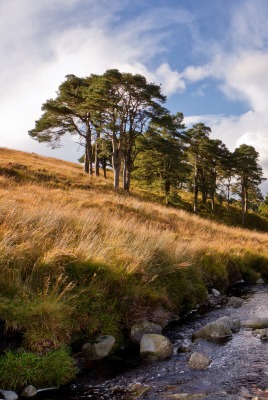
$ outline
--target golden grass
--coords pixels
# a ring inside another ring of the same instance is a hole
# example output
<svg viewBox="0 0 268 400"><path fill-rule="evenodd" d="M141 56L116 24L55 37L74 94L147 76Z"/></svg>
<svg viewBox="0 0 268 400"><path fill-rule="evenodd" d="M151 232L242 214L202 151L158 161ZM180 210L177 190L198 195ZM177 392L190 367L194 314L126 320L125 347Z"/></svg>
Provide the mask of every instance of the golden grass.
<svg viewBox="0 0 268 400"><path fill-rule="evenodd" d="M25 343L30 348L40 350L47 341L55 347L68 340L72 332L87 328L92 333L99 331L109 333L124 324L122 317L131 322L129 314L137 312L154 315L147 302L155 302L154 307L161 301L168 308L182 307L182 303L194 301L203 296L201 283L217 285L227 284L254 268L258 271L266 271L268 259L268 235L218 224L180 210L165 207L153 202L143 201L136 197L115 192L104 179L91 179L82 173L82 166L35 155L0 148L0 167L15 163L25 165L31 170L42 169L70 180L72 184L92 182L89 190L70 188L48 187L46 183L16 182L12 177L0 176L0 262L1 268L0 287L3 298L24 303L28 322L23 324L22 319L11 307L0 307L0 318L5 319L8 326L18 327L25 332ZM32 322L37 313L41 315L43 334ZM77 323L75 327L69 322L73 317ZM256 263L261 258L261 269ZM227 268L236 270L231 273Z"/></svg>
<svg viewBox="0 0 268 400"><path fill-rule="evenodd" d="M66 191L58 189L48 189L43 186L27 184L22 186L16 185L6 188L0 188L0 213L2 222L0 227L1 243L1 259L10 260L11 254L20 257L36 258L35 263L55 263L58 255L67 255L84 259L91 258L107 263L114 267L120 266L130 272L142 269L149 265L154 253L163 251L169 253L174 262L174 266L184 262L191 262L198 252L239 252L250 251L267 252L268 235L236 228L232 228L203 219L180 210L171 209L149 202L144 203L132 197L94 190L87 192L83 190Z"/></svg>

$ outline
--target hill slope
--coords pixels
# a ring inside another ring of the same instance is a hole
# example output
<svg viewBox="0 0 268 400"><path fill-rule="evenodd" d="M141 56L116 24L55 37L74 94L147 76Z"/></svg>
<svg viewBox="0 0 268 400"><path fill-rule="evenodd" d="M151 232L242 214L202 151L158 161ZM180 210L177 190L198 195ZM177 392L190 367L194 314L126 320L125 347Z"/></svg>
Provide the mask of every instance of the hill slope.
<svg viewBox="0 0 268 400"><path fill-rule="evenodd" d="M220 290L242 278L254 282L262 273L263 279L268 279L268 235L230 227L197 217L184 211L165 207L148 200L144 201L137 196L115 193L110 184L101 179L91 179L85 175L79 165L25 153L0 148L0 244L1 248L0 305L1 334L4 338L7 331L14 330L21 335L21 345L27 350L41 354L68 344L80 337L94 337L99 333L116 335L118 345L124 340L122 333L135 322L147 319L164 325L173 313L180 313L206 298L208 288L214 287Z"/></svg>

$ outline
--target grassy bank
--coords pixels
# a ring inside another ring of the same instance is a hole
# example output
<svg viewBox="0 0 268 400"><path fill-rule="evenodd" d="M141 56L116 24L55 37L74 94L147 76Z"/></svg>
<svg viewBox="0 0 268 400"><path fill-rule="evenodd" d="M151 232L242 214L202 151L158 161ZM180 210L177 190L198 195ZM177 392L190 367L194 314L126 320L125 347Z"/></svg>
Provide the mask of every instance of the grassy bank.
<svg viewBox="0 0 268 400"><path fill-rule="evenodd" d="M94 338L98 333L115 335L118 347L126 339L121 332L127 332L133 323L146 319L162 324L174 313L178 314L193 307L206 298L208 287L222 289L242 278L253 282L261 275L268 279L268 235L230 227L192 215L182 210L162 206L147 199L143 201L138 191L131 196L114 192L109 184L102 180L90 179L84 175L80 166L24 153L0 150L2 174L0 178L0 263L1 267L0 284L0 318L2 325L0 332L2 338L15 331L21 334L21 347L24 353L40 357L57 352L80 338ZM10 382L0 377L0 387L11 388L15 374L14 365L29 365L17 352L12 359L9 353L0 357L0 372L10 367L12 371ZM59 379L58 384L64 382L72 376L69 363L68 372ZM22 385L21 381L17 387L33 382L28 377ZM65 350L57 357L69 358ZM53 384L44 376L46 384ZM18 175L7 170L18 170ZM38 385L44 385L41 379Z"/></svg>

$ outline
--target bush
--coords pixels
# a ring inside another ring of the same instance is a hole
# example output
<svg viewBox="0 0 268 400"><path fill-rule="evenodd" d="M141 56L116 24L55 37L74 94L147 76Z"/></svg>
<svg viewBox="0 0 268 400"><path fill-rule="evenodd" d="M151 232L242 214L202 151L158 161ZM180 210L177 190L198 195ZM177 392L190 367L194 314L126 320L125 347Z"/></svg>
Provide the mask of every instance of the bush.
<svg viewBox="0 0 268 400"><path fill-rule="evenodd" d="M56 386L66 383L75 378L76 369L67 349L63 347L55 351L50 352L42 356L26 352L16 353L9 351L3 356L0 357L0 386L7 390L20 390L30 384L38 388Z"/></svg>

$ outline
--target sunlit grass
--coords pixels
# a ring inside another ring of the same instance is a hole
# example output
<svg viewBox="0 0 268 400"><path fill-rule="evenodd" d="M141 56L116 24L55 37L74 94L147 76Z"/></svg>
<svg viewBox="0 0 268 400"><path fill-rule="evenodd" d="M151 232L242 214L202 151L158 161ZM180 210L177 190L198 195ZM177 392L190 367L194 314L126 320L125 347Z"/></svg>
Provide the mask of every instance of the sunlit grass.
<svg viewBox="0 0 268 400"><path fill-rule="evenodd" d="M53 186L50 181L28 181L27 176L18 181L12 176L0 175L0 319L5 322L7 328L22 331L24 348L41 354L61 347L81 336L93 337L99 333L114 334L120 344L123 328L129 329L132 323L145 319L164 324L173 313L179 313L206 298L207 288L215 287L221 290L243 277L252 282L261 275L268 279L268 235L218 224L175 208L162 206L140 191L130 195L113 191L110 180L91 178L83 174L82 166L31 154L0 149L0 167L6 167L11 163L26 165L29 171L41 169L54 176ZM62 179L57 187L57 175Z"/></svg>

